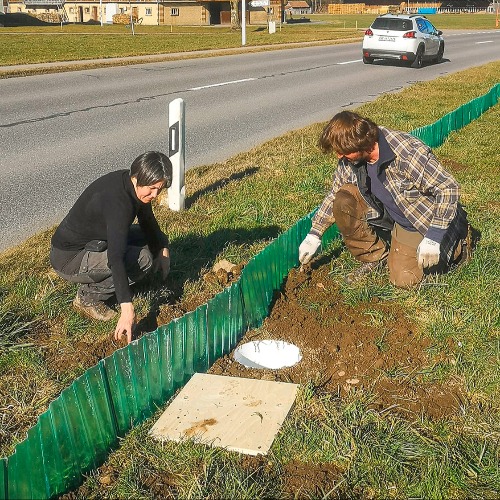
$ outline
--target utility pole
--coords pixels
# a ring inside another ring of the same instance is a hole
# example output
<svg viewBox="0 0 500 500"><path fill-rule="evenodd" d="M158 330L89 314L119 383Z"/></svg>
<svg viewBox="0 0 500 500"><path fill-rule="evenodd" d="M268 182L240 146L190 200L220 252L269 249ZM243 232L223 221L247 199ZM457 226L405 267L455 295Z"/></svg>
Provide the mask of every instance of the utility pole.
<svg viewBox="0 0 500 500"><path fill-rule="evenodd" d="M246 0L242 0L242 12L241 35L242 43L241 41L242 46L246 45Z"/></svg>

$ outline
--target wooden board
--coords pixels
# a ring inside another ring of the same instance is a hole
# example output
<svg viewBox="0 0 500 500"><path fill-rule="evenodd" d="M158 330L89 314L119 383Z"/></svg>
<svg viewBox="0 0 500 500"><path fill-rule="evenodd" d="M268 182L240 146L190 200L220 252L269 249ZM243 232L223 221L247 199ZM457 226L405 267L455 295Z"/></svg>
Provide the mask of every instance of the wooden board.
<svg viewBox="0 0 500 500"><path fill-rule="evenodd" d="M298 385L294 384L196 373L189 381L153 426L149 434L159 440L169 440L177 442L191 438L198 442L250 455L267 454L276 435L295 400Z"/></svg>

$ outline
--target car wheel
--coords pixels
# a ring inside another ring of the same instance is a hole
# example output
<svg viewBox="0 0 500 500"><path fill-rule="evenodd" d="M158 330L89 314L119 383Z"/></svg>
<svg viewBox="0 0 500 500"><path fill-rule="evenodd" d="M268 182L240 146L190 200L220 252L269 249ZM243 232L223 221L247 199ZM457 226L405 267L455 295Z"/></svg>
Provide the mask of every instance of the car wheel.
<svg viewBox="0 0 500 500"><path fill-rule="evenodd" d="M416 56L414 61L412 62L411 67L414 68L421 68L423 64L423 59L424 49L422 45L420 45L417 50Z"/></svg>
<svg viewBox="0 0 500 500"><path fill-rule="evenodd" d="M439 48L435 61L437 63L438 63L442 62L444 53L444 42L441 42Z"/></svg>
<svg viewBox="0 0 500 500"><path fill-rule="evenodd" d="M369 57L363 56L363 63L366 64L372 64L374 60L373 58Z"/></svg>

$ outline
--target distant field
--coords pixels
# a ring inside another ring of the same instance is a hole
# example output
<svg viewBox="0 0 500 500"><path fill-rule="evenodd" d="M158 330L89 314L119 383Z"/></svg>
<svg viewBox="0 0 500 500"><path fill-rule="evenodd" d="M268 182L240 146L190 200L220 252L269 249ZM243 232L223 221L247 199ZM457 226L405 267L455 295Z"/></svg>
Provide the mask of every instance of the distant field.
<svg viewBox="0 0 500 500"><path fill-rule="evenodd" d="M442 30L449 29L495 29L495 15L491 14L438 14L425 16L438 28ZM367 27L377 15L372 14L356 15L324 15L316 14L314 15L308 15L312 21L320 20L335 24L342 27L351 28L356 26L356 21L358 27Z"/></svg>
<svg viewBox="0 0 500 500"><path fill-rule="evenodd" d="M0 54L0 65L8 65L102 58L107 58L196 51L213 49L236 48L241 46L241 31L225 27L135 26L135 37L125 25L96 25L70 24L62 26L57 25L12 27L0 28L0 43L2 47ZM279 45L289 43L303 43L319 41L332 41L361 38L363 30L371 23L376 15L309 15L310 23L277 26L277 33L271 34L261 26L247 26L247 46ZM495 29L495 16L484 14L449 14L428 16L439 29Z"/></svg>

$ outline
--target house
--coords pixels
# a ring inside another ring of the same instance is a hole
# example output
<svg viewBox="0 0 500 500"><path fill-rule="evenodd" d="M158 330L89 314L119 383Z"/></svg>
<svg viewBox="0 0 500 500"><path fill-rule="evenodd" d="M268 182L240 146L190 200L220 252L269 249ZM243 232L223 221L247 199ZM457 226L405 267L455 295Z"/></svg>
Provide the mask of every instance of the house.
<svg viewBox="0 0 500 500"><path fill-rule="evenodd" d="M113 23L113 16L119 15L120 22L130 18L144 25L196 26L217 25L231 25L231 5L229 1L219 0L173 0L169 1L153 0L127 0L123 1L109 0L78 0L74 1L60 0L9 0L10 12L28 13L40 19L53 22L54 16L60 16L63 22L76 23L108 23ZM270 0L270 7L251 7L247 0L246 11L246 24L264 24L268 22L270 14L276 20L280 19L283 9L282 0ZM239 16L241 21L241 2L239 2Z"/></svg>
<svg viewBox="0 0 500 500"><path fill-rule="evenodd" d="M285 11L288 16L298 15L311 14L312 12L312 7L304 0L289 0L285 6Z"/></svg>

